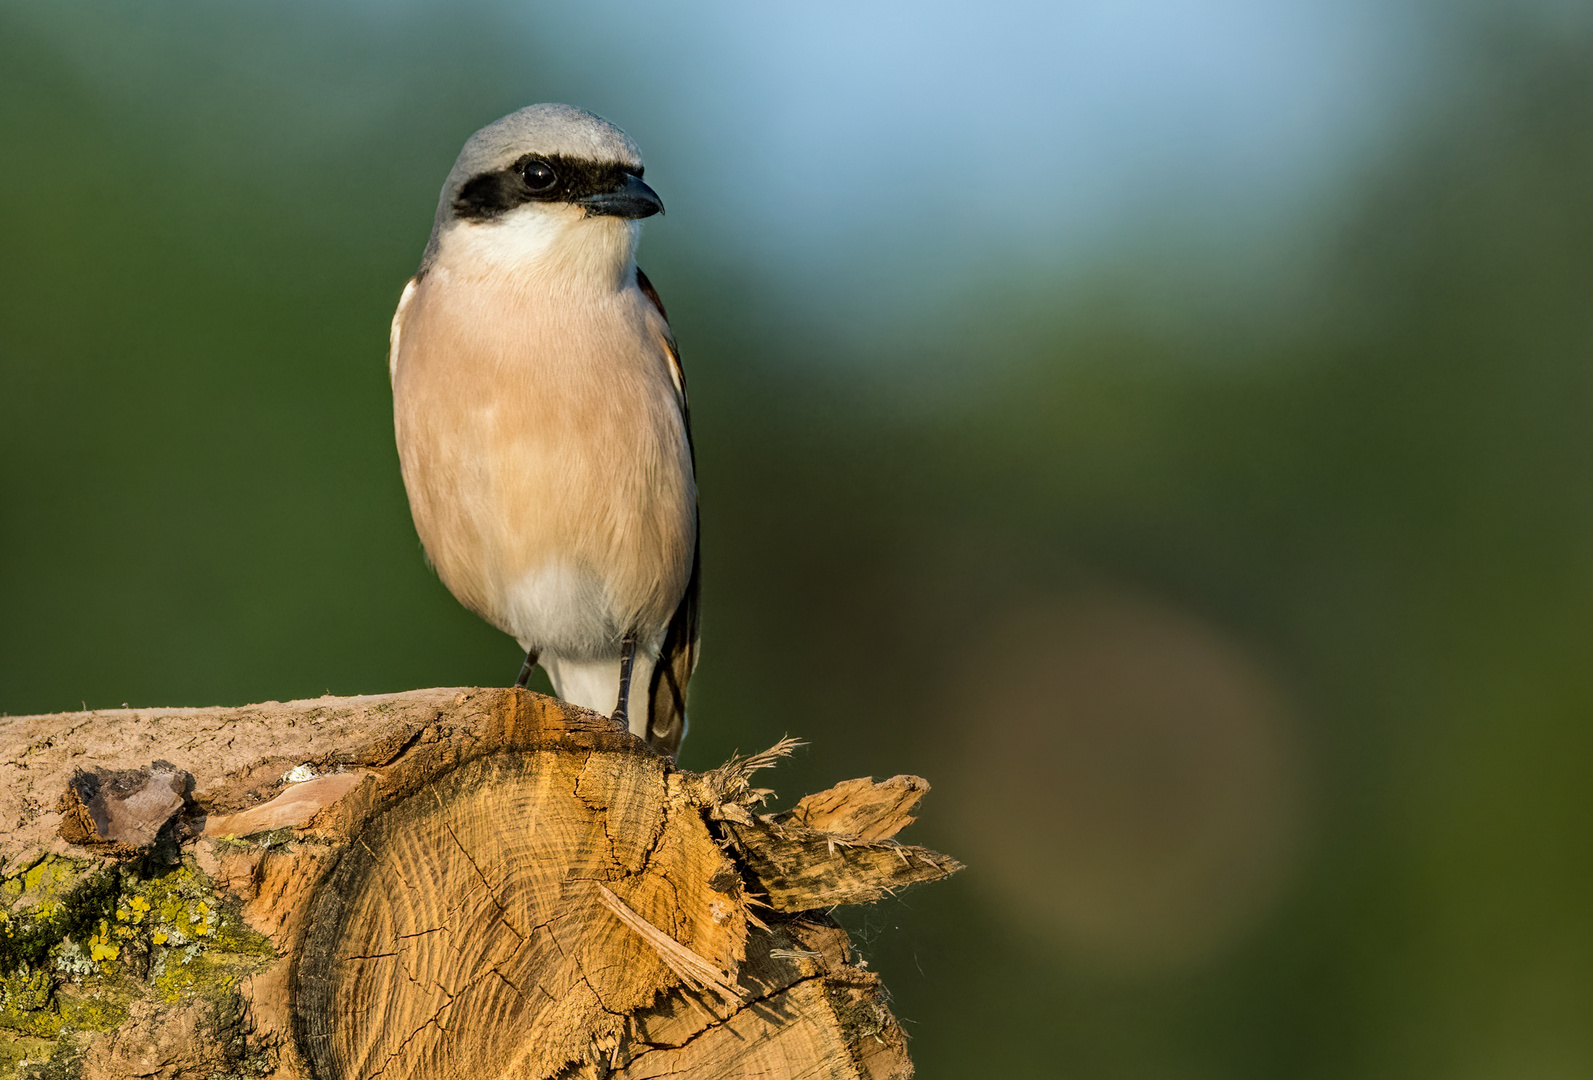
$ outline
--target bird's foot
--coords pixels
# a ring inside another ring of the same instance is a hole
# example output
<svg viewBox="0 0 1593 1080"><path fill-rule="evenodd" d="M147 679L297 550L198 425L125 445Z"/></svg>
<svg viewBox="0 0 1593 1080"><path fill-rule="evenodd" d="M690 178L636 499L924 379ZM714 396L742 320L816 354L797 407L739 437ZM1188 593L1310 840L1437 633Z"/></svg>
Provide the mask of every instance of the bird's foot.
<svg viewBox="0 0 1593 1080"><path fill-rule="evenodd" d="M628 707L636 641L634 632L628 632L621 639L621 651L618 699L611 717L620 724L628 728Z"/></svg>
<svg viewBox="0 0 1593 1080"><path fill-rule="evenodd" d="M528 683L530 676L538 661L539 655L538 651L534 649L528 651L520 672L514 686L518 688L525 688Z"/></svg>

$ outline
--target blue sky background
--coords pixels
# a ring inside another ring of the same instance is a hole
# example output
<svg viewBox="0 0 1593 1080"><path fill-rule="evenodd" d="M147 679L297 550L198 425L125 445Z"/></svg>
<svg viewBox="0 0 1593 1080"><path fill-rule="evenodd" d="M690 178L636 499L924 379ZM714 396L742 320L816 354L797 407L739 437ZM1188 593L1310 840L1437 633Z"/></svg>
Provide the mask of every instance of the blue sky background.
<svg viewBox="0 0 1593 1080"><path fill-rule="evenodd" d="M845 297L857 282L909 274L923 286L965 281L992 260L1053 269L1101 259L1134 237L1164 245L1250 245L1327 200L1395 138L1431 88L1454 13L1438 21L1410 2L1207 0L1052 3L1007 0L981 4L879 2L788 5L596 3L565 7L367 3L334 7L302 5L294 19L237 4L224 11L175 5L104 10L71 24L53 3L21 6L114 111L166 113L169 134L243 165L281 148L296 162L340 155L349 143L413 127L430 137L458 92L461 72L495 92L466 95L445 143L410 140L420 173L441 177L463 131L540 95L557 95L605 114L638 137L671 213L656 242L755 265L776 282ZM194 64L215 78L207 93L194 92Z"/></svg>

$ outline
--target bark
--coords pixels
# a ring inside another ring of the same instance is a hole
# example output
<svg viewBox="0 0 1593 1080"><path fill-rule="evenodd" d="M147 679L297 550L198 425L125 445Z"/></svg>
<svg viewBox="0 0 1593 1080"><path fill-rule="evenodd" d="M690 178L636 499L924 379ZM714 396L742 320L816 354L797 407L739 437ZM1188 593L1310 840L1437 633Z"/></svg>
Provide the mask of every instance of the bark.
<svg viewBox="0 0 1593 1080"><path fill-rule="evenodd" d="M371 1078L726 1078L742 1076L875 1080L912 1075L904 1038L877 978L852 959L846 935L825 912L956 871L955 860L893 839L929 785L914 777L848 781L774 816L757 813L769 793L751 780L792 744L699 775L679 770L602 716L523 690L450 689L222 709L121 710L0 719L0 1014L0 1076L367 1080Z"/></svg>

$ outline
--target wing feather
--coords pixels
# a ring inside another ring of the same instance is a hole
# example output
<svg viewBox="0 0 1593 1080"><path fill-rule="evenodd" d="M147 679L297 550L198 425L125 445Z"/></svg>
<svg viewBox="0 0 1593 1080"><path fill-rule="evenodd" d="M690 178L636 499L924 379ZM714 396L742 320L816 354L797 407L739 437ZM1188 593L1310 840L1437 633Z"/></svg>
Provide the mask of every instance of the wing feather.
<svg viewBox="0 0 1593 1080"><path fill-rule="evenodd" d="M700 643L699 609L700 587L700 515L691 569L684 594L670 622L658 661L654 668L649 698L648 742L656 748L672 756L676 755L686 730L686 704L687 686L697 662ZM694 471L695 460L685 376L679 353L671 335L666 350ZM646 276L638 269L636 283L667 323L667 314L658 293Z"/></svg>
<svg viewBox="0 0 1593 1080"><path fill-rule="evenodd" d="M390 378L396 377L396 367L398 358L403 321L407 308L416 292L418 279L412 277L404 287L390 327L390 345L389 362Z"/></svg>

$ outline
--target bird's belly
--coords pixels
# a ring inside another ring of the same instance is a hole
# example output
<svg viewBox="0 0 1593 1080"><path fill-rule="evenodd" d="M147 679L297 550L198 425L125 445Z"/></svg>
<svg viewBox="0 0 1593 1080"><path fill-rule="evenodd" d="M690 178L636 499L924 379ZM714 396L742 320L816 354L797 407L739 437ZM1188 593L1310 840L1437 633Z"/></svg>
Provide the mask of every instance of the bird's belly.
<svg viewBox="0 0 1593 1080"><path fill-rule="evenodd" d="M441 578L460 599L529 648L553 650L572 658L594 659L617 654L620 634L634 630L645 640L661 634L685 590L695 543L695 489L682 429L669 413L634 404L599 422L578 423L543 399L536 408L521 408L495 394L446 424L429 423L408 442L404 472L422 541Z"/></svg>
<svg viewBox="0 0 1593 1080"><path fill-rule="evenodd" d="M624 585L599 569L578 566L556 558L506 583L500 603L504 612L503 628L514 635L524 648L593 661L618 655L618 639L626 620L627 605L615 602L616 585ZM651 637L654 627L647 627L647 635Z"/></svg>
<svg viewBox="0 0 1593 1080"><path fill-rule="evenodd" d="M670 459L667 430L648 439L632 436L622 450L565 434L553 443L526 437L465 451L480 463L473 478L459 482L453 496L467 509L467 526L440 544L463 555L454 561L482 595L482 613L528 648L547 649L578 660L617 655L620 635L635 630L645 639L661 634L685 589L694 541L694 487L685 468L659 468ZM440 573L451 587L457 570L433 554ZM440 546L427 539L429 553Z"/></svg>
<svg viewBox="0 0 1593 1080"><path fill-rule="evenodd" d="M403 473L417 530L439 576L460 600L526 645L581 659L617 655L621 633L661 634L684 593L694 557L696 492L684 420L671 382L664 342L643 316L644 297L572 306L486 292L483 287L438 291L430 278L415 295L394 366L395 418Z"/></svg>

